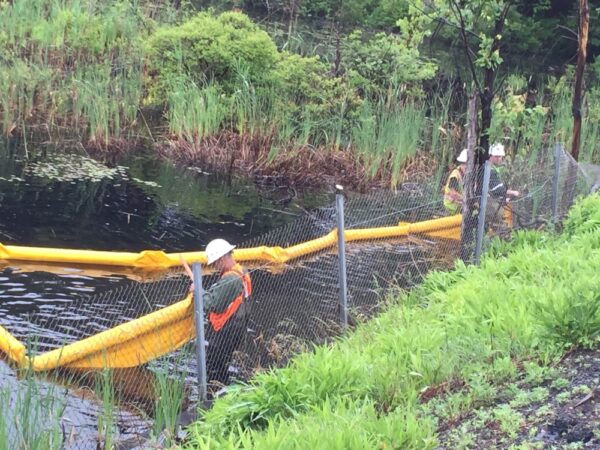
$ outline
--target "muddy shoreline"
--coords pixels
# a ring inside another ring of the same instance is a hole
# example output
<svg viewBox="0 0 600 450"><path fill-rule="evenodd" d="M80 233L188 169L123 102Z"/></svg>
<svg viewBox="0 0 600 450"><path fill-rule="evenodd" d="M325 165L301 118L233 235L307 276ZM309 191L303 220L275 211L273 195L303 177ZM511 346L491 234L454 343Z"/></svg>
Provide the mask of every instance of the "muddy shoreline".
<svg viewBox="0 0 600 450"><path fill-rule="evenodd" d="M439 449L468 448L472 449L489 448L554 449L600 449L600 387L599 383L600 365L600 348L594 350L578 350L568 354L555 366L543 367L532 364L524 368L520 378L517 382L499 388L494 401L473 409L467 415L440 422Z"/></svg>
<svg viewBox="0 0 600 450"><path fill-rule="evenodd" d="M73 152L87 155L110 166L116 165L127 156L143 153L149 157L171 161L184 169L188 168L203 173L218 173L252 180L256 185L271 188L318 189L340 184L350 191L361 192L394 188L392 180L419 182L430 180L435 174L439 164L429 152L421 152L407 159L400 170L399 176L392 171L392 153L375 169L368 156L359 154L349 146L339 147L290 144L276 144L273 136L258 134L250 135L224 131L214 136L192 141L160 131L132 134L128 137L111 137L106 140L84 139L78 136L56 137L35 132L26 137L22 135L13 137L6 143L6 155L10 158L35 159L56 153Z"/></svg>

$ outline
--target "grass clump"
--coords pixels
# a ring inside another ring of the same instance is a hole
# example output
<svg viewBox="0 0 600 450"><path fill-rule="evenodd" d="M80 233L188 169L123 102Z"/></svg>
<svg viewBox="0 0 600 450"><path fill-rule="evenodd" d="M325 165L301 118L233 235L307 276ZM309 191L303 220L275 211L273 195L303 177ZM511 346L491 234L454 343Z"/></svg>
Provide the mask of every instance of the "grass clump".
<svg viewBox="0 0 600 450"><path fill-rule="evenodd" d="M387 311L329 347L317 347L313 353L300 355L286 368L258 375L248 386L235 386L226 397L219 399L193 428L190 448L434 448L437 417L432 410L422 404L424 393L433 388L455 384L464 395L460 405L489 404L494 400L494 386L515 379L520 362L536 360L542 366L560 357L568 346L598 346L600 315L595 308L600 281L596 275L600 267L600 227L578 218L578 210L600 209L600 196L594 196L578 204L564 226L572 231L563 235L539 234L539 238L522 239L495 258L485 257L480 267L458 265L456 272L431 274L422 286L395 301ZM499 410L509 432L513 433L516 420ZM458 407L455 413L464 414L464 407Z"/></svg>
<svg viewBox="0 0 600 450"><path fill-rule="evenodd" d="M61 420L66 406L66 402L55 385L42 383L34 378L33 373L27 371L20 382L12 386L8 385L0 388L0 450L21 448L35 450L63 449L63 429Z"/></svg>

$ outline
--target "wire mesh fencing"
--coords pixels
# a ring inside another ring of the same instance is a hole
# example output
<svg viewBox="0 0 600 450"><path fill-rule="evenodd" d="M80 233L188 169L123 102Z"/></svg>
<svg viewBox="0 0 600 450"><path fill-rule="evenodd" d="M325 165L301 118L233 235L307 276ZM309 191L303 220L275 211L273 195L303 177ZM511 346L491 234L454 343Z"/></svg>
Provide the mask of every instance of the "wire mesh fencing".
<svg viewBox="0 0 600 450"><path fill-rule="evenodd" d="M404 183L396 191L345 195L344 222L347 303L341 300L340 255L336 243L338 216L335 204L309 212L293 222L247 242L237 243L238 249L261 248L272 259L243 263L252 281L252 293L228 319L210 317L216 310L220 313L243 292L243 284L237 274L224 279L210 267L203 267L204 306L203 317L205 340L198 348L205 350L209 395L214 396L233 380L248 380L258 372L287 364L294 355L311 350L314 345L327 344L346 330L342 320L347 306L349 326L369 318L385 307L385 299L396 289L409 289L419 283L430 270L451 268L458 257L473 261L478 238L483 239L483 250L490 236L508 237L514 229L539 227L557 223L566 213L575 196L587 193L589 186L576 164L562 148L553 148L528 158L518 158L494 179L505 181L505 189L519 191L518 196L487 194L474 198L474 210L463 217L447 214L439 186ZM90 295L59 298L50 305L39 305L34 314L0 317L0 324L27 346L34 370L60 368L60 381L52 380L48 385L79 386L66 390L60 418L59 448L109 448L115 441L141 447L150 440L171 439L177 424L181 419L181 411L201 400L196 382L202 375L195 350L194 302L190 293L191 281L181 267L149 276L142 282L122 278ZM109 376L102 366L111 366ZM47 387L37 395L42 398Z"/></svg>

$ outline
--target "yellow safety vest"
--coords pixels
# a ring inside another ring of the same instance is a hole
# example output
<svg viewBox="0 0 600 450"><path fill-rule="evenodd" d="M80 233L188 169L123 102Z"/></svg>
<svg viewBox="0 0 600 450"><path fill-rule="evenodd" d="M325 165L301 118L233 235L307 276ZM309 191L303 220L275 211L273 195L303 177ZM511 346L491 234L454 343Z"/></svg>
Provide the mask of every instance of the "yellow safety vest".
<svg viewBox="0 0 600 450"><path fill-rule="evenodd" d="M451 214L457 214L460 212L462 205L451 198L451 194L453 191L459 194L463 195L463 175L458 166L450 174L444 188L444 197L443 201L445 209ZM458 183L458 191L449 187L453 179L456 179Z"/></svg>

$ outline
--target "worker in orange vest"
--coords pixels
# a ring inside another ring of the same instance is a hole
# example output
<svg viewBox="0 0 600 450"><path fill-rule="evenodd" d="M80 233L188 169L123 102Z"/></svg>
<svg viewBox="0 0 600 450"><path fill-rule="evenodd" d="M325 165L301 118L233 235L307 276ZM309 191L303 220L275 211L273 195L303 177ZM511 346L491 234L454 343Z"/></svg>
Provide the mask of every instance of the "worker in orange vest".
<svg viewBox="0 0 600 450"><path fill-rule="evenodd" d="M227 384L229 380L229 367L232 361L233 352L239 347L247 330L247 323L249 312L248 299L252 290L252 283L248 272L234 260L232 252L235 247L223 239L214 239L206 246L207 261L208 265L212 265L220 274L220 278L203 295L204 310L208 317L209 326L207 327L206 338L208 342L206 355L207 367L207 377L209 381L217 381L223 384Z"/></svg>

